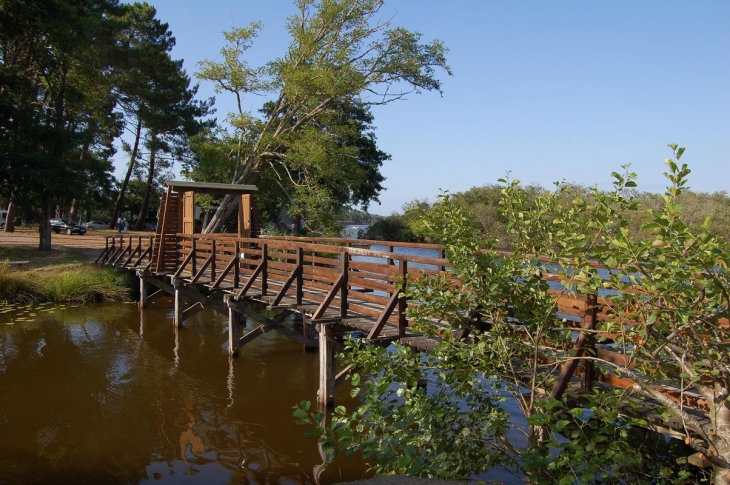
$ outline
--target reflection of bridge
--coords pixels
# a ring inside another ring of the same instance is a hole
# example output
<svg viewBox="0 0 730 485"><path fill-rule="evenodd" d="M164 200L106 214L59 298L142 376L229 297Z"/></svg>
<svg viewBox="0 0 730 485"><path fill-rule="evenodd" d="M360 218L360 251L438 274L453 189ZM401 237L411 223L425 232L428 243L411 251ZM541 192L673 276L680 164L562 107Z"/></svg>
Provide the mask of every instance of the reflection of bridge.
<svg viewBox="0 0 730 485"><path fill-rule="evenodd" d="M229 317L229 353L237 355L241 347L264 333L276 330L309 347L319 346L320 366L319 405L331 405L338 376L335 372L334 339L345 331L360 330L371 343L387 343L397 340L418 350L426 350L434 346L435 340L415 333L410 329L406 309L419 303L406 300L401 293L404 275L412 282L438 275L454 278L451 262L444 258L441 245L417 244L330 238L247 237L251 220L239 214L243 234L196 235L168 211L156 237L107 237L105 248L96 262L136 271L140 281L140 307L144 308L158 296L173 295L175 303L174 321L177 326L204 307L210 307ZM568 317L563 324L574 332L572 356L560 364L552 360L557 381L548 394L559 399L568 387L588 389L601 386L629 389L636 383L601 371L587 355L617 363L626 363L626 356L607 345L597 343L592 332L598 324L611 318L606 303L597 295L577 296L555 289L556 312ZM701 414L708 409L707 402L675 386L665 386L659 392ZM656 430L684 438L686 432L679 421L663 422L657 413L645 407L642 412ZM303 315L303 332L297 332L285 324L286 317L296 313ZM273 317L264 316L252 302L280 311ZM244 335L238 334L247 319L260 325ZM559 276L543 273L542 278L555 283L561 282ZM193 200L184 194L179 200ZM186 213L184 206L176 213ZM157 290L150 294L150 285Z"/></svg>

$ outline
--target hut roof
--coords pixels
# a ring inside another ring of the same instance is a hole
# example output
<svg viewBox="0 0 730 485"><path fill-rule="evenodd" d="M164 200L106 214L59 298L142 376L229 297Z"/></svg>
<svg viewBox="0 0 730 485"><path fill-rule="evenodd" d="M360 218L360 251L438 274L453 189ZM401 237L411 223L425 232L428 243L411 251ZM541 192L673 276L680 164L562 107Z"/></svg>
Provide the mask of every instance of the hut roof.
<svg viewBox="0 0 730 485"><path fill-rule="evenodd" d="M165 185L181 192L187 192L191 191L198 193L218 194L225 195L248 194L259 191L255 185L229 184L182 181L181 181L165 181Z"/></svg>

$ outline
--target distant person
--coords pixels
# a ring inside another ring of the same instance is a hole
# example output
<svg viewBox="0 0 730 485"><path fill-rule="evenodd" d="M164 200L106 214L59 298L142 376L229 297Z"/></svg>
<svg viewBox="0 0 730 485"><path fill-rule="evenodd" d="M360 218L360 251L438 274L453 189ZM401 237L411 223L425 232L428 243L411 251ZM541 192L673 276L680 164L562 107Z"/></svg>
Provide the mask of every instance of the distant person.
<svg viewBox="0 0 730 485"><path fill-rule="evenodd" d="M117 221L117 230L119 235L121 235L123 230L124 230L124 219L120 216Z"/></svg>

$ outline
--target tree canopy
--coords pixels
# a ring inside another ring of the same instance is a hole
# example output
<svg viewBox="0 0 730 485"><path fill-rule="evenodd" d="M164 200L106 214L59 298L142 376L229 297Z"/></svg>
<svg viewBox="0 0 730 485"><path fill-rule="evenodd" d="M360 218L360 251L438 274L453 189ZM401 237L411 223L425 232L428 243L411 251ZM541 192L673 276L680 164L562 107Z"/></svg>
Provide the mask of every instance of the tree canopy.
<svg viewBox="0 0 730 485"><path fill-rule="evenodd" d="M140 218L145 215L160 153L175 153L179 158L187 145L187 138L203 127L198 119L207 114L210 104L194 100L196 91L182 67L182 62L171 59L170 51L175 41L166 24L157 19L155 9L146 3L121 4L116 0L68 0L30 1L8 0L0 3L0 198L13 200L23 212L39 223L39 249L50 249L50 221L60 204L69 204L73 215L80 200L89 208L101 197L110 197L112 189L112 157L116 150L115 144L126 131L132 133L129 170L119 190L115 215L119 212L130 175L137 164L145 160L148 168L147 187ZM149 156L141 157L144 149Z"/></svg>
<svg viewBox="0 0 730 485"><path fill-rule="evenodd" d="M261 67L251 67L244 59L262 25L255 22L244 28L234 28L224 34L229 44L221 51L223 62L204 61L199 64L198 77L212 82L218 92L228 92L236 98L236 112L229 114L228 120L235 133L228 135L229 182L243 184L269 180L289 202L289 210L294 214L325 224L323 216L346 204L366 204L376 200L383 180L378 167L389 157L377 148L372 130L370 106L388 104L414 92L440 90L441 85L435 74L440 69L451 74L445 58L447 50L441 42L422 43L420 34L392 26L392 19L378 20L383 0L300 0L296 2L299 13L291 17L287 25L291 39L287 53ZM216 230L231 212L233 199L225 197L206 230ZM258 115L243 109L243 98L253 94L265 95L269 99ZM192 166L190 173L212 173Z"/></svg>

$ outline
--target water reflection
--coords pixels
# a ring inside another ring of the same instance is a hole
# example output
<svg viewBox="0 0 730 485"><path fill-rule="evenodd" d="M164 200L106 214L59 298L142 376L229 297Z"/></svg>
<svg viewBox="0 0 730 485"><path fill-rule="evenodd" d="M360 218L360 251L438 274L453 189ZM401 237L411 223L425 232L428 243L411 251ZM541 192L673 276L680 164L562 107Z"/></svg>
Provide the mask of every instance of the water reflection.
<svg viewBox="0 0 730 485"><path fill-rule="evenodd" d="M226 318L207 310L186 321L184 329L176 329L168 313L172 303L162 298L140 313L133 304L68 309L10 326L7 314L0 317L0 483L22 483L329 483L366 477L362 462L343 460L323 468L316 437L304 438L304 428L296 425L291 415L295 402L314 399L318 382L318 353L304 352L302 346L272 331L243 348L238 359L228 358ZM338 389L338 403L352 404L348 388Z"/></svg>

